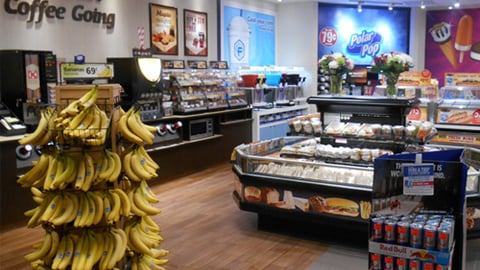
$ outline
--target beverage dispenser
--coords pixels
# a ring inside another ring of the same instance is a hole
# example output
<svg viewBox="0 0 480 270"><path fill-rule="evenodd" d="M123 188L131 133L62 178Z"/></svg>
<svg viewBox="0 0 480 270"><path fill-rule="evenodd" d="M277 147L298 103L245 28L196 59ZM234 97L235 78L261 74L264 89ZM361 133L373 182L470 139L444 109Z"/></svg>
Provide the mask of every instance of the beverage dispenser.
<svg viewBox="0 0 480 270"><path fill-rule="evenodd" d="M114 67L115 76L109 81L112 83L118 83L123 87L124 91L122 94L122 107L126 109L137 103L142 107L140 112L142 120L153 120L161 118L164 114L162 108L162 91L163 89L161 80L162 66L160 58L152 57L135 57L131 58L107 58L107 62L112 63Z"/></svg>

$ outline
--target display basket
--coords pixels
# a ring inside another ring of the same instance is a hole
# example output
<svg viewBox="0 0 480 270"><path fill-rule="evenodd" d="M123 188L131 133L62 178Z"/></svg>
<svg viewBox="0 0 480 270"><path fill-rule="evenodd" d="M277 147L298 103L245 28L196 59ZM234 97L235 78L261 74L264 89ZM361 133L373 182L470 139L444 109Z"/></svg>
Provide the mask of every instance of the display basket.
<svg viewBox="0 0 480 270"><path fill-rule="evenodd" d="M94 146L103 145L107 143L111 119L112 113L114 108L114 104L108 104L98 100L95 104L88 108L88 111L80 110L77 114L65 115L61 115L62 111L70 105L68 104L56 104L54 105L58 113L56 118L51 120L55 122L55 127L53 131L56 133L56 140L59 144L68 145L81 145ZM75 122L80 123L74 127L70 124L75 121ZM75 119L78 117L83 119Z"/></svg>

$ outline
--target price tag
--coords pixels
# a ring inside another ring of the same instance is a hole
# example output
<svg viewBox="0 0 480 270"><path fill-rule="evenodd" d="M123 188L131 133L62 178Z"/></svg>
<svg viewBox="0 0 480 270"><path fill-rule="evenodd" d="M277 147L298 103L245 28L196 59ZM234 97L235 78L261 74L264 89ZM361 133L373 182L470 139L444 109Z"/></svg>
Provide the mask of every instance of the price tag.
<svg viewBox="0 0 480 270"><path fill-rule="evenodd" d="M338 36L335 29L330 27L324 27L320 32L319 36L319 40L321 44L328 47L336 44L338 37Z"/></svg>
<svg viewBox="0 0 480 270"><path fill-rule="evenodd" d="M64 63L60 66L62 78L67 80L70 79L83 79L87 78L92 79L107 78L113 78L113 64L101 63L86 63L82 64L68 63Z"/></svg>
<svg viewBox="0 0 480 270"><path fill-rule="evenodd" d="M403 164L403 195L420 195L429 196L434 195L434 164Z"/></svg>

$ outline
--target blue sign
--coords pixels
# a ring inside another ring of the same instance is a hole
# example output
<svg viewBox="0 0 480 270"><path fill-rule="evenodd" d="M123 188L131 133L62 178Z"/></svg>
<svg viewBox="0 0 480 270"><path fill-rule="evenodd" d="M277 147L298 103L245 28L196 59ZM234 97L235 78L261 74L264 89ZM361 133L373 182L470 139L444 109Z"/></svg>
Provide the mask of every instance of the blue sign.
<svg viewBox="0 0 480 270"><path fill-rule="evenodd" d="M240 61L241 60L245 57L245 45L241 40L237 40L234 44L234 50L235 54L234 57L238 60Z"/></svg>

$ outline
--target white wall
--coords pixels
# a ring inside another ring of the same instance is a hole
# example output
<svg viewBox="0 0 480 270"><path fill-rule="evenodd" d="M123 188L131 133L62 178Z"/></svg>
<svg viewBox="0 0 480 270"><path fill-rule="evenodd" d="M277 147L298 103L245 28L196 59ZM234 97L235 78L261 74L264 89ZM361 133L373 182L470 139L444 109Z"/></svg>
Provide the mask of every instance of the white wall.
<svg viewBox="0 0 480 270"><path fill-rule="evenodd" d="M52 50L59 57L65 57L67 61L73 61L73 55L84 54L87 62L104 62L107 57L128 57L132 55L132 48L140 46L137 36L137 26L144 26L146 36L145 47L149 47L149 3L177 7L179 32L179 56L161 56L166 59L173 59L177 58L188 59L184 56L183 17L183 9L190 9L208 13L208 40L209 54L208 59L195 57L197 59L216 60L217 56L217 27L216 0L101 0L49 0L48 4L56 6L64 6L68 9L63 20L53 19L44 20L38 24L26 22L27 16L8 14L2 4L0 12L0 49ZM99 11L115 14L115 26L112 31L99 24L73 21L70 14L73 6L82 4L87 9L92 10L96 7ZM33 2L25 0L17 2Z"/></svg>

